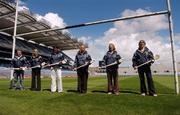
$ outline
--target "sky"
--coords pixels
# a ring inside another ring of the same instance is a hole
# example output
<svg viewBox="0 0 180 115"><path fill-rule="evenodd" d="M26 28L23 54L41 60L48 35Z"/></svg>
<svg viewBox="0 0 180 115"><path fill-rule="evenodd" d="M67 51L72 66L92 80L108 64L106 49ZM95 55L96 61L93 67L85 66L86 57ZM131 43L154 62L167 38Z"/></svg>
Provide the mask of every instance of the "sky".
<svg viewBox="0 0 180 115"><path fill-rule="evenodd" d="M107 52L108 44L110 43L114 43L118 52L124 60L123 66L131 66L131 59L134 53L137 48L138 40L144 39L147 43L147 47L155 53L153 54L159 54L161 59L156 63L171 66L171 56L169 40L168 25L167 17L164 15L162 16L157 16L131 20L127 21L120 21L112 23L108 23L104 24L65 30L71 33L75 37L80 40L89 44L88 52L91 54L92 58L96 60L95 67L98 63L98 60L102 59L104 54ZM23 0L20 4L21 7L20 10L27 9L36 15L37 20L46 19L51 25L51 27L63 27L69 25L81 24L82 23L100 20L120 17L132 15L143 14L153 12L162 11L166 10L166 0ZM180 21L179 23L180 15L180 6L179 8L180 0L171 0L171 5L173 18L175 39L176 51L176 57L178 62L180 62ZM73 59L77 52L77 50L64 51Z"/></svg>

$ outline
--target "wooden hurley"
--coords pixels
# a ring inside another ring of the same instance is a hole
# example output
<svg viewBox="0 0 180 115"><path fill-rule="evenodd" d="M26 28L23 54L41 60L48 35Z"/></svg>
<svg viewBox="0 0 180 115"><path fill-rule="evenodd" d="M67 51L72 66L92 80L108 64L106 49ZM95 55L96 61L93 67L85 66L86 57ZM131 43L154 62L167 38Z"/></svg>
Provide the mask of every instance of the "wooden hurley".
<svg viewBox="0 0 180 115"><path fill-rule="evenodd" d="M12 70L26 70L26 68L24 67L20 68L9 68Z"/></svg>
<svg viewBox="0 0 180 115"><path fill-rule="evenodd" d="M146 62L135 67L135 69L136 69L143 66L144 65L145 65L151 62L159 59L160 57L160 55L155 55L155 58Z"/></svg>
<svg viewBox="0 0 180 115"><path fill-rule="evenodd" d="M41 65L37 65L32 67L26 68L25 67L19 68L10 68L13 70L26 70L36 68L41 68ZM45 63L44 61L42 64L42 67Z"/></svg>
<svg viewBox="0 0 180 115"><path fill-rule="evenodd" d="M42 68L49 67L57 65L59 65L59 64L64 62L65 63L68 61L66 60L62 60L64 61L60 61L56 63L50 64L48 64L44 66L42 66Z"/></svg>
<svg viewBox="0 0 180 115"><path fill-rule="evenodd" d="M85 63L85 64L75 68L72 70L77 70L83 67L87 66L88 62ZM93 60L89 63L91 64L95 62L95 60Z"/></svg>
<svg viewBox="0 0 180 115"><path fill-rule="evenodd" d="M116 62L112 63L98 68L101 69L106 68L114 65L119 64ZM120 58L119 63L123 63L122 62L124 61L121 59Z"/></svg>

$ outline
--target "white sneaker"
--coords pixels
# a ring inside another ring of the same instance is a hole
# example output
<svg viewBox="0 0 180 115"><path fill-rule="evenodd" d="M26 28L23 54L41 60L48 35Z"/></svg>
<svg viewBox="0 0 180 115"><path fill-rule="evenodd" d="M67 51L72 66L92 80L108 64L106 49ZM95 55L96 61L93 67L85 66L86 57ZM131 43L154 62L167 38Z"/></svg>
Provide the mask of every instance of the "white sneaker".
<svg viewBox="0 0 180 115"><path fill-rule="evenodd" d="M112 93L113 92L108 92L108 95L111 95Z"/></svg>
<svg viewBox="0 0 180 115"><path fill-rule="evenodd" d="M157 97L157 94L153 94L152 96Z"/></svg>
<svg viewBox="0 0 180 115"><path fill-rule="evenodd" d="M141 96L146 96L146 94L145 93L141 93Z"/></svg>

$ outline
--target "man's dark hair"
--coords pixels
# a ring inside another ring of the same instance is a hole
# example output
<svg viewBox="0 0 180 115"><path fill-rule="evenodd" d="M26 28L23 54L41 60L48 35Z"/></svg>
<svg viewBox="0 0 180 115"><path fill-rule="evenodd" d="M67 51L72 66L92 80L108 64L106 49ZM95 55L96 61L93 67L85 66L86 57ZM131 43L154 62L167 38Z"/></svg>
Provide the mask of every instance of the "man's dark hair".
<svg viewBox="0 0 180 115"><path fill-rule="evenodd" d="M61 49L57 46L53 46L53 49L57 48L55 49Z"/></svg>
<svg viewBox="0 0 180 115"><path fill-rule="evenodd" d="M142 43L144 43L146 46L146 44L145 40L141 40L140 39L139 44Z"/></svg>

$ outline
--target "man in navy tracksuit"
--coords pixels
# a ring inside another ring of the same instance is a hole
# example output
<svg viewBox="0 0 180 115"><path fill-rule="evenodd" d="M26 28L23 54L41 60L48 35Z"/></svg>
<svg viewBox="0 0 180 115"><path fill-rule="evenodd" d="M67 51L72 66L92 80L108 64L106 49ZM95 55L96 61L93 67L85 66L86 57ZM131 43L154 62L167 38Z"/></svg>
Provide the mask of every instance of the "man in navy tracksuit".
<svg viewBox="0 0 180 115"><path fill-rule="evenodd" d="M82 45L81 44L80 49L77 54L75 58L75 68L79 67L83 65L86 65L78 69L77 70L78 80L78 84L77 89L79 93L85 93L87 92L87 88L88 74L88 70L91 60L92 60L90 55L89 55L85 49L85 47L86 46Z"/></svg>
<svg viewBox="0 0 180 115"><path fill-rule="evenodd" d="M139 47L134 54L132 61L133 63L133 67L136 69L138 69L138 72L140 80L140 87L141 95L143 96L147 95L147 91L145 83L145 74L147 79L148 85L149 95L152 96L157 96L157 93L156 95L155 90L152 76L151 69L150 67L153 62L154 62L154 58L153 54L146 46L146 44L144 40L140 40L139 43ZM149 61L152 60L151 62L142 66L138 68L137 67L137 66L142 64L148 61Z"/></svg>
<svg viewBox="0 0 180 115"><path fill-rule="evenodd" d="M26 56L25 58L22 54L22 51L21 50L17 50L16 55L14 58L15 59L12 59L11 63L11 67L15 68L14 69L14 77L13 81L12 86L13 89L17 89L18 88L17 85L18 80L20 80L20 84L19 88L20 90L24 90L24 68L26 68L28 64L27 61Z"/></svg>

